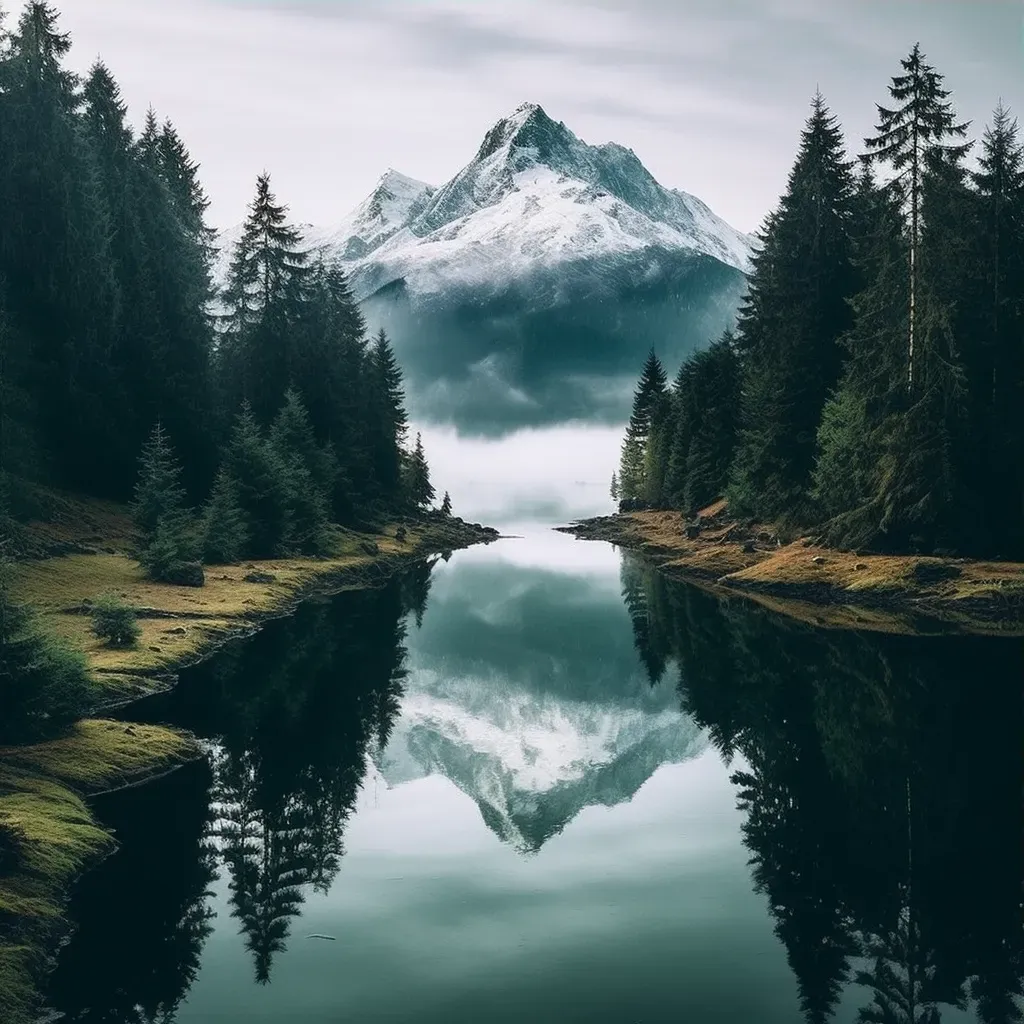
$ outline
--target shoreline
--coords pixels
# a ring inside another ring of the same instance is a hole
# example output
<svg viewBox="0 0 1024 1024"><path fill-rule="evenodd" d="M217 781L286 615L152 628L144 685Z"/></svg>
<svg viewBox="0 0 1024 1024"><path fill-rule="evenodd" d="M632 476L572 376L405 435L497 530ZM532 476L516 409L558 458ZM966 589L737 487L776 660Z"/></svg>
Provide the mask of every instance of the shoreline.
<svg viewBox="0 0 1024 1024"><path fill-rule="evenodd" d="M73 886L84 874L118 850L117 840L96 818L89 803L94 797L150 784L204 757L198 738L184 730L97 717L174 688L181 671L214 657L227 643L253 636L267 622L289 616L305 601L350 590L378 588L418 561L500 539L499 531L455 518L430 517L388 525L379 535L338 529L338 549L334 557L281 559L207 568L207 585L200 589L148 582L123 544L74 540L50 551L54 554L14 563L12 589L16 597L32 607L44 626L84 654L101 696L65 735L42 743L0 747L0 822L14 827L18 845L16 866L0 880L0 989L8 999L12 1024L35 1020L40 1010L40 989L74 926L64 917ZM89 632L91 602L111 591L137 607L142 634L135 648L114 651L103 646Z"/></svg>
<svg viewBox="0 0 1024 1024"><path fill-rule="evenodd" d="M785 544L769 527L742 524L728 518L721 502L702 512L699 526L679 512L663 511L629 512L580 520L556 529L582 540L604 541L637 553L665 576L729 597L741 597L783 615L823 628L863 630L911 635L962 634L997 636L1024 636L1024 564L933 556L860 554L823 547L807 536Z"/></svg>

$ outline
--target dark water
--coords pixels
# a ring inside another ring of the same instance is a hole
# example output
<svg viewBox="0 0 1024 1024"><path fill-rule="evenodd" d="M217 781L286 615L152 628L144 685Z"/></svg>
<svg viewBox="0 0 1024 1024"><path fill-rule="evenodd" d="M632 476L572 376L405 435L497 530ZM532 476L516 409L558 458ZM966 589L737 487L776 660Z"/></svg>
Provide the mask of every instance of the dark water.
<svg viewBox="0 0 1024 1024"><path fill-rule="evenodd" d="M665 581L607 547L541 533L462 553L382 590L312 604L186 675L176 693L136 713L187 726L210 741L210 759L150 787L105 799L97 810L119 836L122 850L82 881L70 910L79 927L52 979L51 1002L73 1022L533 1022L786 1024L869 1021L917 1024L1020 1021L1024 947L1022 932L1022 645L1019 641L885 637L817 631Z"/></svg>

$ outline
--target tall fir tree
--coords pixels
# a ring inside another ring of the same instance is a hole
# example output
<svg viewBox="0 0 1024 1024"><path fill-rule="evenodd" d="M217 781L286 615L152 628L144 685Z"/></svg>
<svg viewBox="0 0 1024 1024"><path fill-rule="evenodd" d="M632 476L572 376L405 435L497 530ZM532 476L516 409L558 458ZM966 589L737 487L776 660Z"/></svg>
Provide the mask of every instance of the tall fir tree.
<svg viewBox="0 0 1024 1024"><path fill-rule="evenodd" d="M875 135L864 140L871 159L889 164L895 173L890 182L904 204L909 221L906 381L908 389L913 388L920 347L917 340L920 273L919 264L924 183L929 154L941 150L951 155L964 154L968 148L948 141L966 136L968 123L958 123L948 98L950 92L942 86L943 78L927 61L917 42L909 55L900 62L905 74L893 76L889 89L890 95L897 105L890 107L877 105L878 119Z"/></svg>
<svg viewBox="0 0 1024 1024"><path fill-rule="evenodd" d="M406 470L406 482L405 487L409 503L417 510L427 510L435 497L435 490L430 481L429 470L424 451L421 435L417 432L415 446L407 461Z"/></svg>
<svg viewBox="0 0 1024 1024"><path fill-rule="evenodd" d="M265 172L257 178L256 194L230 262L224 296L226 315L226 336L222 339L228 395L247 401L257 422L266 426L272 420L292 379L296 361L295 349L297 330L303 319L307 280L309 276L308 253L301 248L301 233L287 222L287 207L278 203L270 187L270 176Z"/></svg>
<svg viewBox="0 0 1024 1024"><path fill-rule="evenodd" d="M915 49L903 65L909 75L896 77L889 91L905 105L894 112L880 108L880 134L869 142L868 161L888 160L896 172L873 202L877 222L860 258L864 285L854 302L855 323L848 337L850 356L843 383L823 421L816 484L830 522L828 533L835 542L855 547L870 545L924 550L957 546L974 507L965 479L967 402L956 306L956 259L962 258L966 199L962 159L969 145L947 144L948 137L961 138L967 129L956 121L940 78ZM864 493L850 505L849 482L838 475L851 468L864 484ZM856 446L845 452L836 447L848 440Z"/></svg>
<svg viewBox="0 0 1024 1024"><path fill-rule="evenodd" d="M374 338L368 353L370 416L369 449L373 478L383 499L392 499L399 492L401 473L401 454L408 430L401 371L398 365L388 336L382 327Z"/></svg>
<svg viewBox="0 0 1024 1024"><path fill-rule="evenodd" d="M666 392L666 375L663 367L652 347L645 362L634 398L632 410L622 450L619 474L619 489L621 500L641 500L645 493L645 475L647 443L655 411L660 408Z"/></svg>
<svg viewBox="0 0 1024 1024"><path fill-rule="evenodd" d="M977 191L968 257L969 304L973 315L969 330L975 341L968 366L973 404L972 436L985 457L979 459L995 554L1019 558L1024 550L1024 396L1024 154L1017 123L1000 102L983 136L979 166L972 176Z"/></svg>
<svg viewBox="0 0 1024 1024"><path fill-rule="evenodd" d="M117 430L104 399L109 386L111 349L118 296L108 244L109 216L98 181L98 169L80 127L80 97L77 77L62 65L70 47L70 37L60 30L56 11L49 3L31 2L25 6L0 58L3 92L0 121L4 144L0 151L0 201L7 213L0 225L0 273L7 279L9 312L30 341L32 371L28 383L36 399L40 430L61 481L81 488L102 490L109 480L107 455L120 448Z"/></svg>
<svg viewBox="0 0 1024 1024"><path fill-rule="evenodd" d="M772 519L784 514L806 519L818 424L823 406L839 377L842 354L838 339L852 324L848 301L856 289L850 232L854 213L854 180L850 164L845 158L841 129L819 93L813 99L811 112L801 136L800 148L778 208L768 221L738 323L738 347L742 355L741 427L730 489L730 503L736 512Z"/></svg>

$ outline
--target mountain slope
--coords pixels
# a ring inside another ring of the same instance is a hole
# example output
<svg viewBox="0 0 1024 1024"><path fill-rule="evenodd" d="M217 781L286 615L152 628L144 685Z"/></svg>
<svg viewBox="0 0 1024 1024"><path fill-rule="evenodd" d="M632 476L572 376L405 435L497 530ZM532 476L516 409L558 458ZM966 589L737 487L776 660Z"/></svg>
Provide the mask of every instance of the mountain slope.
<svg viewBox="0 0 1024 1024"><path fill-rule="evenodd" d="M382 325L390 331L409 376L413 415L452 422L473 433L498 433L516 426L578 418L617 421L624 416L637 366L652 344L672 363L730 326L747 281L752 240L723 221L696 197L659 185L632 151L616 144L588 145L534 104L524 104L489 130L471 161L438 189L390 170L354 212L330 229L303 225L307 246L343 264L372 329Z"/></svg>
<svg viewBox="0 0 1024 1024"><path fill-rule="evenodd" d="M750 239L719 219L699 199L658 185L633 152L615 144L589 146L534 104L524 104L489 130L473 160L438 190L389 170L364 204L334 229L308 231L309 244L348 264L354 290L360 300L399 280L414 294L424 297L457 290L500 291L511 280L534 276L539 267L589 265L614 275L616 258L648 250L709 256L741 271L749 269Z"/></svg>

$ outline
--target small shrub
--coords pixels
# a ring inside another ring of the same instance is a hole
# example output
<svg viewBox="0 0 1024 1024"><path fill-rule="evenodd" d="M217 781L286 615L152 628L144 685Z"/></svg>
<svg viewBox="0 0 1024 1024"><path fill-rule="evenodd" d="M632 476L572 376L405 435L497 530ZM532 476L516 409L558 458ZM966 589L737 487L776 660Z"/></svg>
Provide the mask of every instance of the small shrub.
<svg viewBox="0 0 1024 1024"><path fill-rule="evenodd" d="M93 697L95 687L88 675L84 657L44 631L28 609L11 601L4 589L0 578L0 744L29 741L53 735L86 713Z"/></svg>
<svg viewBox="0 0 1024 1024"><path fill-rule="evenodd" d="M114 597L104 597L92 607L92 630L95 635L106 642L108 646L118 648L132 648L137 644L141 631L136 619L136 610Z"/></svg>

